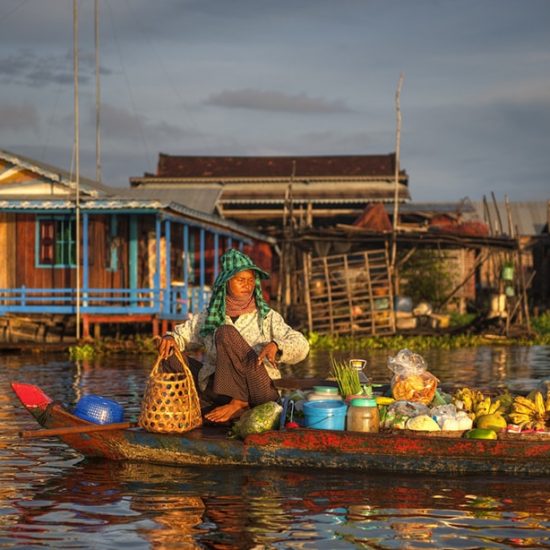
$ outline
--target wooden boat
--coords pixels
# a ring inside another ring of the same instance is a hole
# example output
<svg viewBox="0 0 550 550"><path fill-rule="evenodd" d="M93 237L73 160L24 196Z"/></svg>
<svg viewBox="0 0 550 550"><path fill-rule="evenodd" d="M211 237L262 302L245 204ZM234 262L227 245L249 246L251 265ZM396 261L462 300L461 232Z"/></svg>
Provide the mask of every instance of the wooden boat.
<svg viewBox="0 0 550 550"><path fill-rule="evenodd" d="M162 434L149 432L127 425L99 425L88 422L74 415L60 403L55 402L37 386L13 382L12 388L25 407L43 428L55 429L60 439L86 457L99 457L112 460L124 460L174 465L234 466L272 466L290 468L328 468L367 471L479 474L488 472L539 475L550 475L550 438L507 434L496 440L477 440L439 435L425 435L412 432L374 433L306 429L278 430L249 436L243 441L227 437L227 427L215 426L204 426L184 434Z"/></svg>

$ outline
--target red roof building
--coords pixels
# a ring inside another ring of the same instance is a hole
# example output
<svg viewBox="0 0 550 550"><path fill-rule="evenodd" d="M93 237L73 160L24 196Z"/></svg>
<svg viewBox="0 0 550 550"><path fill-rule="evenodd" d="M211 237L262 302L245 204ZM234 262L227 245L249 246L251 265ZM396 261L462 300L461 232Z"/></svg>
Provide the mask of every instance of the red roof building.
<svg viewBox="0 0 550 550"><path fill-rule="evenodd" d="M395 196L396 174L396 157L394 153L383 155L297 156L258 157L186 156L174 156L160 153L158 162L157 173L129 179L132 187L154 189L179 189L183 192L194 193L209 187L221 187L221 192L217 205L218 210L224 217L255 225L280 225L285 217L292 211L294 218L300 217L309 225L331 225L335 223L350 223L362 213L366 205L373 202L393 202ZM400 170L398 180L398 195L400 202L409 200L408 175L404 170Z"/></svg>

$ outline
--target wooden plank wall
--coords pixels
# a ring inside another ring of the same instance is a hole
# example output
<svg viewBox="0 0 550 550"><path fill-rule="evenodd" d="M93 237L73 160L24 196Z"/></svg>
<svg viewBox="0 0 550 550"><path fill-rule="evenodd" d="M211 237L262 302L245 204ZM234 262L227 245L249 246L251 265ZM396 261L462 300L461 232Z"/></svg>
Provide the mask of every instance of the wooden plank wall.
<svg viewBox="0 0 550 550"><path fill-rule="evenodd" d="M14 268L15 278L11 286L16 287L25 286L29 288L74 288L76 272L75 268L41 267L36 267L36 214L17 214L15 225L18 237L16 253L8 257L8 264ZM107 270L109 255L109 248L110 241L108 237L109 227L108 215L90 216L89 231L89 287L94 288L125 288L128 284L128 234L127 221L125 217L120 217L118 234L120 235L118 257L118 268L115 272Z"/></svg>
<svg viewBox="0 0 550 550"><path fill-rule="evenodd" d="M1 262L0 269L0 288L12 288L15 284L15 267L16 235L14 219L15 214L5 213L0 213L0 249L5 260Z"/></svg>

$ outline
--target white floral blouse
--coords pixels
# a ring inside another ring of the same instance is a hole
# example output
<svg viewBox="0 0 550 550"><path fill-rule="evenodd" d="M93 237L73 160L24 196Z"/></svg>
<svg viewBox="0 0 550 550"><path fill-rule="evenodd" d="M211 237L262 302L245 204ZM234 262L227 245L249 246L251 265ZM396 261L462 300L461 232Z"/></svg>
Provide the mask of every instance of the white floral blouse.
<svg viewBox="0 0 550 550"><path fill-rule="evenodd" d="M288 326L281 315L277 312L271 309L264 319L260 329L257 311L241 315L233 322L228 315L225 319L225 324L234 326L249 345L258 352L271 341L275 342L279 350L278 359L280 363L295 364L306 358L309 352L309 344L304 335ZM180 351L204 348L205 352L202 368L199 373L199 385L203 391L206 386L208 377L216 370L216 350L213 332L205 337L201 337L199 333L206 316L206 310L185 322L175 326L173 331L166 334L173 336ZM277 379L282 378L279 369L264 363L270 379Z"/></svg>

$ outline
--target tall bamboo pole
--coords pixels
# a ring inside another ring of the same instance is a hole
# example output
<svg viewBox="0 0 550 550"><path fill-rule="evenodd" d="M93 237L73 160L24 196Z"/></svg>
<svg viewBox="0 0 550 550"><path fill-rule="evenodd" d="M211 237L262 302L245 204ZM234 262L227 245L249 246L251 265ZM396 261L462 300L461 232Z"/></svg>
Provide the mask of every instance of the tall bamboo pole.
<svg viewBox="0 0 550 550"><path fill-rule="evenodd" d="M94 18L95 52L95 70L96 92L96 181L101 182L102 178L101 167L101 146L100 123L100 108L101 104L100 97L100 72L99 49L99 0L94 0Z"/></svg>
<svg viewBox="0 0 550 550"><path fill-rule="evenodd" d="M79 70L78 47L78 0L73 0L73 66L74 88L74 147L75 169L75 209L76 243L75 242L76 255L76 339L80 340L80 237L80 173L79 150L79 103L78 82Z"/></svg>
<svg viewBox="0 0 550 550"><path fill-rule="evenodd" d="M293 239L294 235L294 219L293 196L293 187L296 171L296 161L293 159L292 166L292 172L288 187L288 217L287 221L289 229L285 228L285 243L286 247L285 262L285 283L284 306L285 315L287 315L293 298L292 287L292 277L294 276L295 264Z"/></svg>
<svg viewBox="0 0 550 550"><path fill-rule="evenodd" d="M393 225L392 230L392 244L391 267L391 275L393 280L394 292L394 296L397 296L399 292L398 285L396 264L397 248L398 209L399 195L400 152L401 123L402 121L400 106L400 96L404 78L403 72L400 76L395 96L396 118L396 140L395 163L395 171L394 176L395 180L394 193Z"/></svg>

